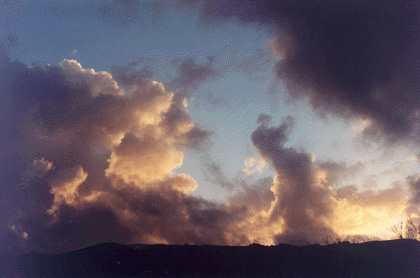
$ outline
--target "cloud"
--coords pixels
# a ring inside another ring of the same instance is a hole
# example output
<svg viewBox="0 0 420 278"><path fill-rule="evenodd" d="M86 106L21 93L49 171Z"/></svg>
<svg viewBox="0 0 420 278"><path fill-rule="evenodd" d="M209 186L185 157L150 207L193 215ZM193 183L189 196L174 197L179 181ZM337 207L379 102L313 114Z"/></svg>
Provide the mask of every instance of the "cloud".
<svg viewBox="0 0 420 278"><path fill-rule="evenodd" d="M337 203L335 216L331 221L335 225L337 233L341 234L345 233L351 236L358 235L375 235L381 238L389 238L395 236L390 230L392 226L400 222L405 216L405 212L407 197L407 193L400 184L391 188L379 190L370 190L360 191L354 186L347 186L337 191L338 202Z"/></svg>
<svg viewBox="0 0 420 278"><path fill-rule="evenodd" d="M223 170L220 164L219 164L214 161L209 162L205 163L205 173L204 171L207 180L213 184L219 185L223 188L232 190L235 186L235 185L226 175L223 171Z"/></svg>
<svg viewBox="0 0 420 278"><path fill-rule="evenodd" d="M163 179L174 168L180 167L182 165L183 155L182 153L169 147L169 143L165 143L161 138L156 139L151 136L147 135L141 138L131 134L127 134L121 141L121 142L112 153L108 161L110 163L108 168L105 173L108 176L114 175L122 179L127 183L133 182L141 184Z"/></svg>
<svg viewBox="0 0 420 278"><path fill-rule="evenodd" d="M271 163L275 171L275 178L258 182L231 197L230 202L238 206L243 205L247 208L248 215L236 225L247 227L249 239L265 244L282 243L304 244L311 243L325 243L325 237L353 240L357 241L366 236L379 235L384 239L391 235L387 229L404 217L407 198L407 194L400 183L389 189L360 191L356 186L347 186L337 190L332 186L340 183L341 179L353 175L355 171L360 171L365 168L359 163L349 166L332 162L316 162L311 154L285 146L293 125L293 118L286 118L279 126L269 127L267 123L267 117L260 115L259 120L260 125L252 134L251 139L259 154L267 163ZM252 226L264 227L263 231L257 232ZM338 175L338 171L344 172L343 178Z"/></svg>
<svg viewBox="0 0 420 278"><path fill-rule="evenodd" d="M320 161L316 163L318 167L326 173L329 182L332 186L337 187L337 185L341 185L341 181L346 178L355 178L358 174L363 173L367 166L360 162L360 161L356 163L348 165L345 162L339 163L331 161Z"/></svg>
<svg viewBox="0 0 420 278"><path fill-rule="evenodd" d="M72 249L105 239L126 242L175 242L180 243L187 242L220 243L227 242L224 229L217 226L212 228L205 222L206 218L225 223L232 216L212 203L188 195L198 184L186 174L174 174L173 170L182 165L183 149L188 147L197 148L205 141L210 133L195 126L187 112L187 104L184 95L167 92L161 83L145 79L140 82L132 82L126 87L118 85L109 73L85 69L75 60L63 60L59 68L47 65L28 67L17 61L12 62L3 56L4 62L0 68L4 81L1 88L3 102L1 122L2 164L6 169L1 174L3 182L1 204L3 212L1 222L16 227L27 233L27 247L46 250ZM75 239L70 233L78 231L82 234L81 239ZM9 230L2 230L8 237L12 235Z"/></svg>
<svg viewBox="0 0 420 278"><path fill-rule="evenodd" d="M209 57L207 63L203 65L198 63L192 58L188 58L181 60L176 60L172 62L177 66L176 70L177 74L174 80L173 80L168 84L176 88L191 89L195 89L204 82L208 80L216 75L216 71L213 67L214 58Z"/></svg>
<svg viewBox="0 0 420 278"><path fill-rule="evenodd" d="M293 123L292 118L287 118L284 124L277 127L268 128L264 122L254 131L251 137L253 143L263 158L272 162L276 173L271 190L272 190L276 198L271 207L271 221L283 221L283 230L277 237L277 241L282 242L289 242L294 240L290 237L297 237L301 240L313 240L326 234L332 234L333 230L326 224L326 220L331 216L333 203L332 196L332 190L324 184L322 177L313 162L310 154L299 152L292 148L288 148L284 146Z"/></svg>
<svg viewBox="0 0 420 278"><path fill-rule="evenodd" d="M121 95L123 94L123 91L118 87L117 82L112 79L112 75L110 73L102 71L97 73L92 69L83 69L80 63L75 60L63 60L60 65L64 72L67 80L71 80L72 83L76 84L81 85L82 83L89 87L93 98L100 94Z"/></svg>
<svg viewBox="0 0 420 278"><path fill-rule="evenodd" d="M42 172L47 172L53 169L53 164L45 159L46 158L42 157L39 159L35 159L33 162L33 166L38 170Z"/></svg>
<svg viewBox="0 0 420 278"><path fill-rule="evenodd" d="M54 214L58 211L60 204L66 204L72 205L77 201L78 197L79 186L84 182L85 182L88 175L87 173L83 171L83 168L79 166L76 166L71 169L58 173L56 177L51 181L51 188L50 193L54 195L53 203L50 208L47 212L50 214Z"/></svg>
<svg viewBox="0 0 420 278"><path fill-rule="evenodd" d="M369 232L364 227L372 228L392 214L391 221L395 220L406 207L403 191L397 187L389 191L360 191L353 187L345 191L335 191L331 186L335 168L318 165L311 154L285 146L293 125L293 118L287 118L278 127L270 127L270 117L262 114L258 119L258 127L252 134L251 139L262 160L273 166L276 175L272 178L254 179L250 177L245 180L225 178L223 168L210 165L215 179L237 190L224 205L190 195L198 186L194 179L186 174L176 174L175 170L182 165L185 148L199 148L210 134L195 125L188 113L185 95L171 93L160 83L147 79L133 80L122 85L116 82L110 73L85 69L75 60L65 60L57 67L46 65L27 66L3 56L0 71L4 82L0 83L1 98L0 139L1 164L0 179L2 183L0 198L0 245L7 251L19 250L66 251L105 241L114 241L124 243L216 244L245 245L254 242L269 244L284 242L291 243L320 242L325 235L358 235Z"/></svg>
<svg viewBox="0 0 420 278"><path fill-rule="evenodd" d="M128 63L126 66L115 66L111 67L110 73L113 75L113 79L117 81L119 85L126 86L130 86L136 84L141 83L148 79L152 79L154 73L152 69L149 64L153 60L149 58L138 58Z"/></svg>
<svg viewBox="0 0 420 278"><path fill-rule="evenodd" d="M405 228L406 228L405 235L406 237L420 239L420 209L419 205L420 201L420 180L418 176L411 176L407 178L407 180L409 186L410 196L406 210L407 216L407 220ZM414 225L417 227L417 231L414 231L414 235L412 229Z"/></svg>
<svg viewBox="0 0 420 278"><path fill-rule="evenodd" d="M271 120L272 120L271 116L270 116L266 114L260 114L257 119L257 123L262 125L266 125L270 124Z"/></svg>
<svg viewBox="0 0 420 278"><path fill-rule="evenodd" d="M418 80L419 76L420 44L420 26L418 14L420 7L416 1L409 1L402 4L391 0L381 1L301 1L297 2L268 0L264 1L249 0L239 1L190 0L190 4L198 4L201 9L201 16L204 21L221 21L232 18L244 23L255 23L266 26L276 34L271 44L271 49L280 59L275 68L278 77L286 83L290 95L297 98L307 97L314 108L321 113L329 112L342 117L359 117L370 121L371 125L365 128L364 135L376 137L386 135L387 141L394 142L407 137L416 140L420 105Z"/></svg>
<svg viewBox="0 0 420 278"><path fill-rule="evenodd" d="M250 175L256 172L261 173L267 165L266 161L265 160L258 156L257 157L252 155L253 154L248 153L247 157L244 162L245 166L240 170L248 175Z"/></svg>

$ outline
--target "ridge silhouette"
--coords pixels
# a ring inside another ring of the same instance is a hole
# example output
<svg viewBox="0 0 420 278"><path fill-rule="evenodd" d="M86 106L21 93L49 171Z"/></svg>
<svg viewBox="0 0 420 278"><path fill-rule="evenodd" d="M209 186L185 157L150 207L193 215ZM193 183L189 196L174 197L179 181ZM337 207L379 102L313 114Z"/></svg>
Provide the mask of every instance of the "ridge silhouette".
<svg viewBox="0 0 420 278"><path fill-rule="evenodd" d="M404 240L376 241L354 244L344 242L328 245L295 246L284 244L273 246L264 246L257 244L246 246L177 245L154 245L138 244L126 245L115 243L105 243L62 254L44 254L31 252L23 255L2 257L1 264L0 277L414 277L420 277L420 241L405 239Z"/></svg>

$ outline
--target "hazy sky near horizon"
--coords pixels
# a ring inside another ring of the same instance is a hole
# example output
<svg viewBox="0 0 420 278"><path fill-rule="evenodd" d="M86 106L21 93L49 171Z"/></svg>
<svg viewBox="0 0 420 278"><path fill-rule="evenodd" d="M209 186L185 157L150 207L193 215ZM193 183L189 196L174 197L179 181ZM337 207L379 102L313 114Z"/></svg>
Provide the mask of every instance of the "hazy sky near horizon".
<svg viewBox="0 0 420 278"><path fill-rule="evenodd" d="M71 250L106 240L128 243L173 243L246 244L257 242L264 244L322 242L326 235L357 240L368 237L386 239L396 235L389 229L409 217L419 220L420 183L418 179L420 154L419 133L420 105L420 8L414 0L402 4L395 1L303 1L299 2L266 0L227 1L201 0L11 1L0 1L0 90L1 244L7 249Z"/></svg>

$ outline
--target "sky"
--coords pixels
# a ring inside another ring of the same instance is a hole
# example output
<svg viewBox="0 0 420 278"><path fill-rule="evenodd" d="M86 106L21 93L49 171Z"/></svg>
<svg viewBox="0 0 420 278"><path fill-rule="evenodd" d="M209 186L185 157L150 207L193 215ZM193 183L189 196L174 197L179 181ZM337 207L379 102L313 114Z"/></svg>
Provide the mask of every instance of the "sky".
<svg viewBox="0 0 420 278"><path fill-rule="evenodd" d="M408 220L420 226L420 125L420 8L417 1L358 1L191 0L17 1L0 0L0 247L6 252L34 250L52 252L73 250L101 242L138 243L244 245L255 243L270 245L282 243L296 244L331 243L337 240L361 241L416 236Z"/></svg>

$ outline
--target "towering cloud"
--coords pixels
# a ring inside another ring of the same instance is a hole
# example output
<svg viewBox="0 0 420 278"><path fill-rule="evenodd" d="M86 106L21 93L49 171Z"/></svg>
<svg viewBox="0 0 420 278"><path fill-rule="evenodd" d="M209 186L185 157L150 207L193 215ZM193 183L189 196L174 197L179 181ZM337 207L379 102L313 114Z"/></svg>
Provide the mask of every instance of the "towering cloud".
<svg viewBox="0 0 420 278"><path fill-rule="evenodd" d="M361 192L351 186L338 192L330 186L340 177L330 175L325 162L318 165L309 153L285 146L294 120L288 117L280 126L270 127L270 117L262 114L257 121L259 125L250 138L264 163L274 166L275 176L251 182L223 205L190 195L198 186L194 179L186 174L175 174L174 170L183 164L184 148L197 148L210 133L195 127L187 111L187 101L183 95L168 92L162 84L145 78L129 78L130 82L118 84L110 73L84 69L76 60L63 60L59 67L40 65L29 67L17 61L12 62L5 56L1 56L0 71L0 167L1 192L0 197L0 246L5 250L28 249L58 251L71 250L104 241L183 244L248 244L254 242L269 244L284 242L291 243L320 242L325 236L366 234L380 223L394 223L406 209L404 192L398 187L387 191ZM223 175L222 169L213 168L214 180L222 181L230 188L237 186ZM412 182L414 192L418 186Z"/></svg>
<svg viewBox="0 0 420 278"><path fill-rule="evenodd" d="M420 106L420 82L420 6L418 1L407 1L401 2L392 0L378 1L316 1L258 0L234 1L191 0L187 4L195 4L201 8L201 18L206 22L233 19L246 24L257 24L268 27L275 34L271 44L271 50L279 59L274 69L279 79L285 82L288 94L294 98L303 98L309 101L313 108L322 114L330 113L343 118L359 118L363 124L358 132L363 135L380 141L391 142L405 142L418 143ZM415 200L417 184L415 177L408 177L408 184ZM417 216L417 204L411 201L411 209L407 212Z"/></svg>
<svg viewBox="0 0 420 278"><path fill-rule="evenodd" d="M285 123L275 128L270 128L266 126L266 120L252 133L252 140L254 145L264 159L272 161L276 174L271 191L272 190L276 198L274 202L272 203L270 221L282 221L284 227L282 233L277 236L279 241L288 242L292 241L290 237L294 237L298 240L319 240L327 234L333 234L333 231L328 227L327 220L331 217L332 211L333 200L332 196L333 190L326 185L320 172L316 168L313 162L310 154L299 152L292 148L288 148L284 146L292 124L292 119L288 118Z"/></svg>
<svg viewBox="0 0 420 278"><path fill-rule="evenodd" d="M236 226L246 228L248 240L267 244L280 243L304 244L309 243L330 243L338 238L356 241L364 239L373 234L379 235L396 223L405 215L407 196L401 185L396 185L392 188L374 191L370 190L361 191L355 186L347 186L337 189L333 187L340 178L334 171L334 162L316 162L311 154L287 146L288 137L293 125L293 118L286 118L280 126L272 127L268 126L271 121L269 116L262 114L258 119L259 126L252 134L251 138L253 143L262 159L273 166L276 174L272 180L262 179L230 199L231 206L243 207L246 211L246 217L240 218L235 218ZM335 165L343 172L352 172L355 166Z"/></svg>
<svg viewBox="0 0 420 278"><path fill-rule="evenodd" d="M187 112L187 103L184 97L166 91L162 84L146 79L137 80L125 88L119 86L112 78L111 74L82 68L75 60L64 60L59 68L47 65L28 67L17 61L12 62L3 56L0 71L1 78L1 174L2 188L1 201L2 245L13 250L17 244L25 244L31 248L48 250L71 249L106 240L125 242L224 243L228 241L222 228L229 226L231 215L215 204L188 195L198 186L192 178L184 174L173 174L173 170L182 165L184 147L197 147L209 133L194 126ZM22 243L15 242L18 234Z"/></svg>
<svg viewBox="0 0 420 278"><path fill-rule="evenodd" d="M265 25L274 30L276 35L272 43L272 50L280 59L275 68L276 74L287 84L289 95L299 98L308 98L313 107L321 113L329 112L344 117L356 116L371 120L371 125L363 131L369 136L387 135L386 139L391 142L408 137L417 141L420 101L419 96L420 88L418 80L420 76L420 7L418 1L361 1L357 0L343 1L320 1L256 0L236 1L190 0L188 4L199 3L202 9L201 15L205 21L222 20L228 18L234 18L241 22Z"/></svg>

